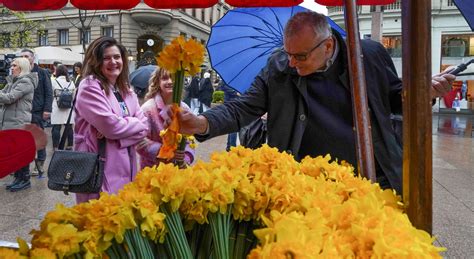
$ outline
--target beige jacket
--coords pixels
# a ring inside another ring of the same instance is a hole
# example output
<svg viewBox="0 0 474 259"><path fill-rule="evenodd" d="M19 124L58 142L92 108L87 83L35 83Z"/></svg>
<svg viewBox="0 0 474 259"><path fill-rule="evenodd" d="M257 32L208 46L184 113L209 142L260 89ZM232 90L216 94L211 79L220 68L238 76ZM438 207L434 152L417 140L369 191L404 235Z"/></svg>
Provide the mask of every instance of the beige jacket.
<svg viewBox="0 0 474 259"><path fill-rule="evenodd" d="M29 74L16 77L9 76L6 78L8 83L0 92L0 130L19 128L26 124L31 122L31 118L32 102L34 94L34 90L38 84L38 78L37 73L29 73Z"/></svg>

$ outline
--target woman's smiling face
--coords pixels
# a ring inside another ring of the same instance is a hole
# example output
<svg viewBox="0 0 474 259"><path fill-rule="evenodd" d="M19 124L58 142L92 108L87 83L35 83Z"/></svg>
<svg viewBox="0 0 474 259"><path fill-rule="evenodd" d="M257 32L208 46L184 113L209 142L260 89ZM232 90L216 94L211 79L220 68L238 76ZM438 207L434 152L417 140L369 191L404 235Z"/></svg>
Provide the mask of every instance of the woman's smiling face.
<svg viewBox="0 0 474 259"><path fill-rule="evenodd" d="M123 66L123 62L121 54L119 48L116 46L107 47L104 51L103 59L101 67L101 71L104 77L106 77L110 84L115 84L117 79L122 71Z"/></svg>

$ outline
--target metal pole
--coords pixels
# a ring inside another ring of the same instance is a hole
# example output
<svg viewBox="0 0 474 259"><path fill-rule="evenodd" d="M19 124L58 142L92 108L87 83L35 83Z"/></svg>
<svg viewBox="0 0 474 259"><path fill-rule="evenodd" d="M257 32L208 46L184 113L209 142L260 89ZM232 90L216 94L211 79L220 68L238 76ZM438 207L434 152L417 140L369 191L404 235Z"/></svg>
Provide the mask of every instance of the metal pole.
<svg viewBox="0 0 474 259"><path fill-rule="evenodd" d="M349 61L350 82L351 86L353 107L353 114L356 131L356 143L358 167L358 171L363 176L375 183L375 162L373 152L370 118L368 108L368 102L366 90L366 85L364 68L362 60L362 54L360 42L355 0L345 0L345 20L347 35L347 46Z"/></svg>
<svg viewBox="0 0 474 259"><path fill-rule="evenodd" d="M403 0L402 4L403 60L403 95L404 99L403 106L404 127L403 179L403 198L408 207L407 213L413 225L432 234L432 120L430 91L431 81L431 0Z"/></svg>

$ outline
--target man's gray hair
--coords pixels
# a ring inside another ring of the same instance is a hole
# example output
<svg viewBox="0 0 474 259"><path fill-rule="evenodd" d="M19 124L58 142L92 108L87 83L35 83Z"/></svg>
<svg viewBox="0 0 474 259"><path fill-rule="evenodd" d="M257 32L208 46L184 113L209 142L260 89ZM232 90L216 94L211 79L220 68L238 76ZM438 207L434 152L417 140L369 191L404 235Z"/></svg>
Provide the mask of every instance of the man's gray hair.
<svg viewBox="0 0 474 259"><path fill-rule="evenodd" d="M330 26L325 15L311 11L306 12L301 12L297 13L292 17L290 18L285 27L284 32L284 37L287 38L292 36L298 32L306 26L312 27L315 34L316 35L322 38L327 38L332 35L332 31Z"/></svg>

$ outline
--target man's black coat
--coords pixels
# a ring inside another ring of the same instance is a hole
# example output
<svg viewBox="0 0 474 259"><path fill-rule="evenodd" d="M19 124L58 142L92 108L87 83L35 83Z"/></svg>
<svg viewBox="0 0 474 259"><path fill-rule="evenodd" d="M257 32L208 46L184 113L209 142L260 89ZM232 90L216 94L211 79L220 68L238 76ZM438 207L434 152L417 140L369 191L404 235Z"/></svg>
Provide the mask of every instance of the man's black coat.
<svg viewBox="0 0 474 259"><path fill-rule="evenodd" d="M289 67L287 55L280 49L271 55L266 66L261 71L245 94L234 100L207 111L203 115L209 120L209 134L204 136L195 136L201 141L212 137L237 131L242 127L268 112L267 120L268 140L269 146L276 147L281 151L286 151L297 156L307 122L308 108L305 100L307 85L307 77L302 77L297 74L295 69ZM367 92L371 114L373 132L377 130L382 140L373 143L375 157L391 185L398 193L402 194L402 149L397 140L390 118L391 114L401 114L402 108L401 93L402 85L397 75L393 62L383 46L376 42L368 40L361 41L367 86ZM340 81L346 88L350 89L346 45L338 33L334 33L340 47L340 54L344 64L344 68L339 74ZM346 148L345 143L337 143L342 148ZM318 133L314 132L316 139ZM297 160L304 157L296 157Z"/></svg>

